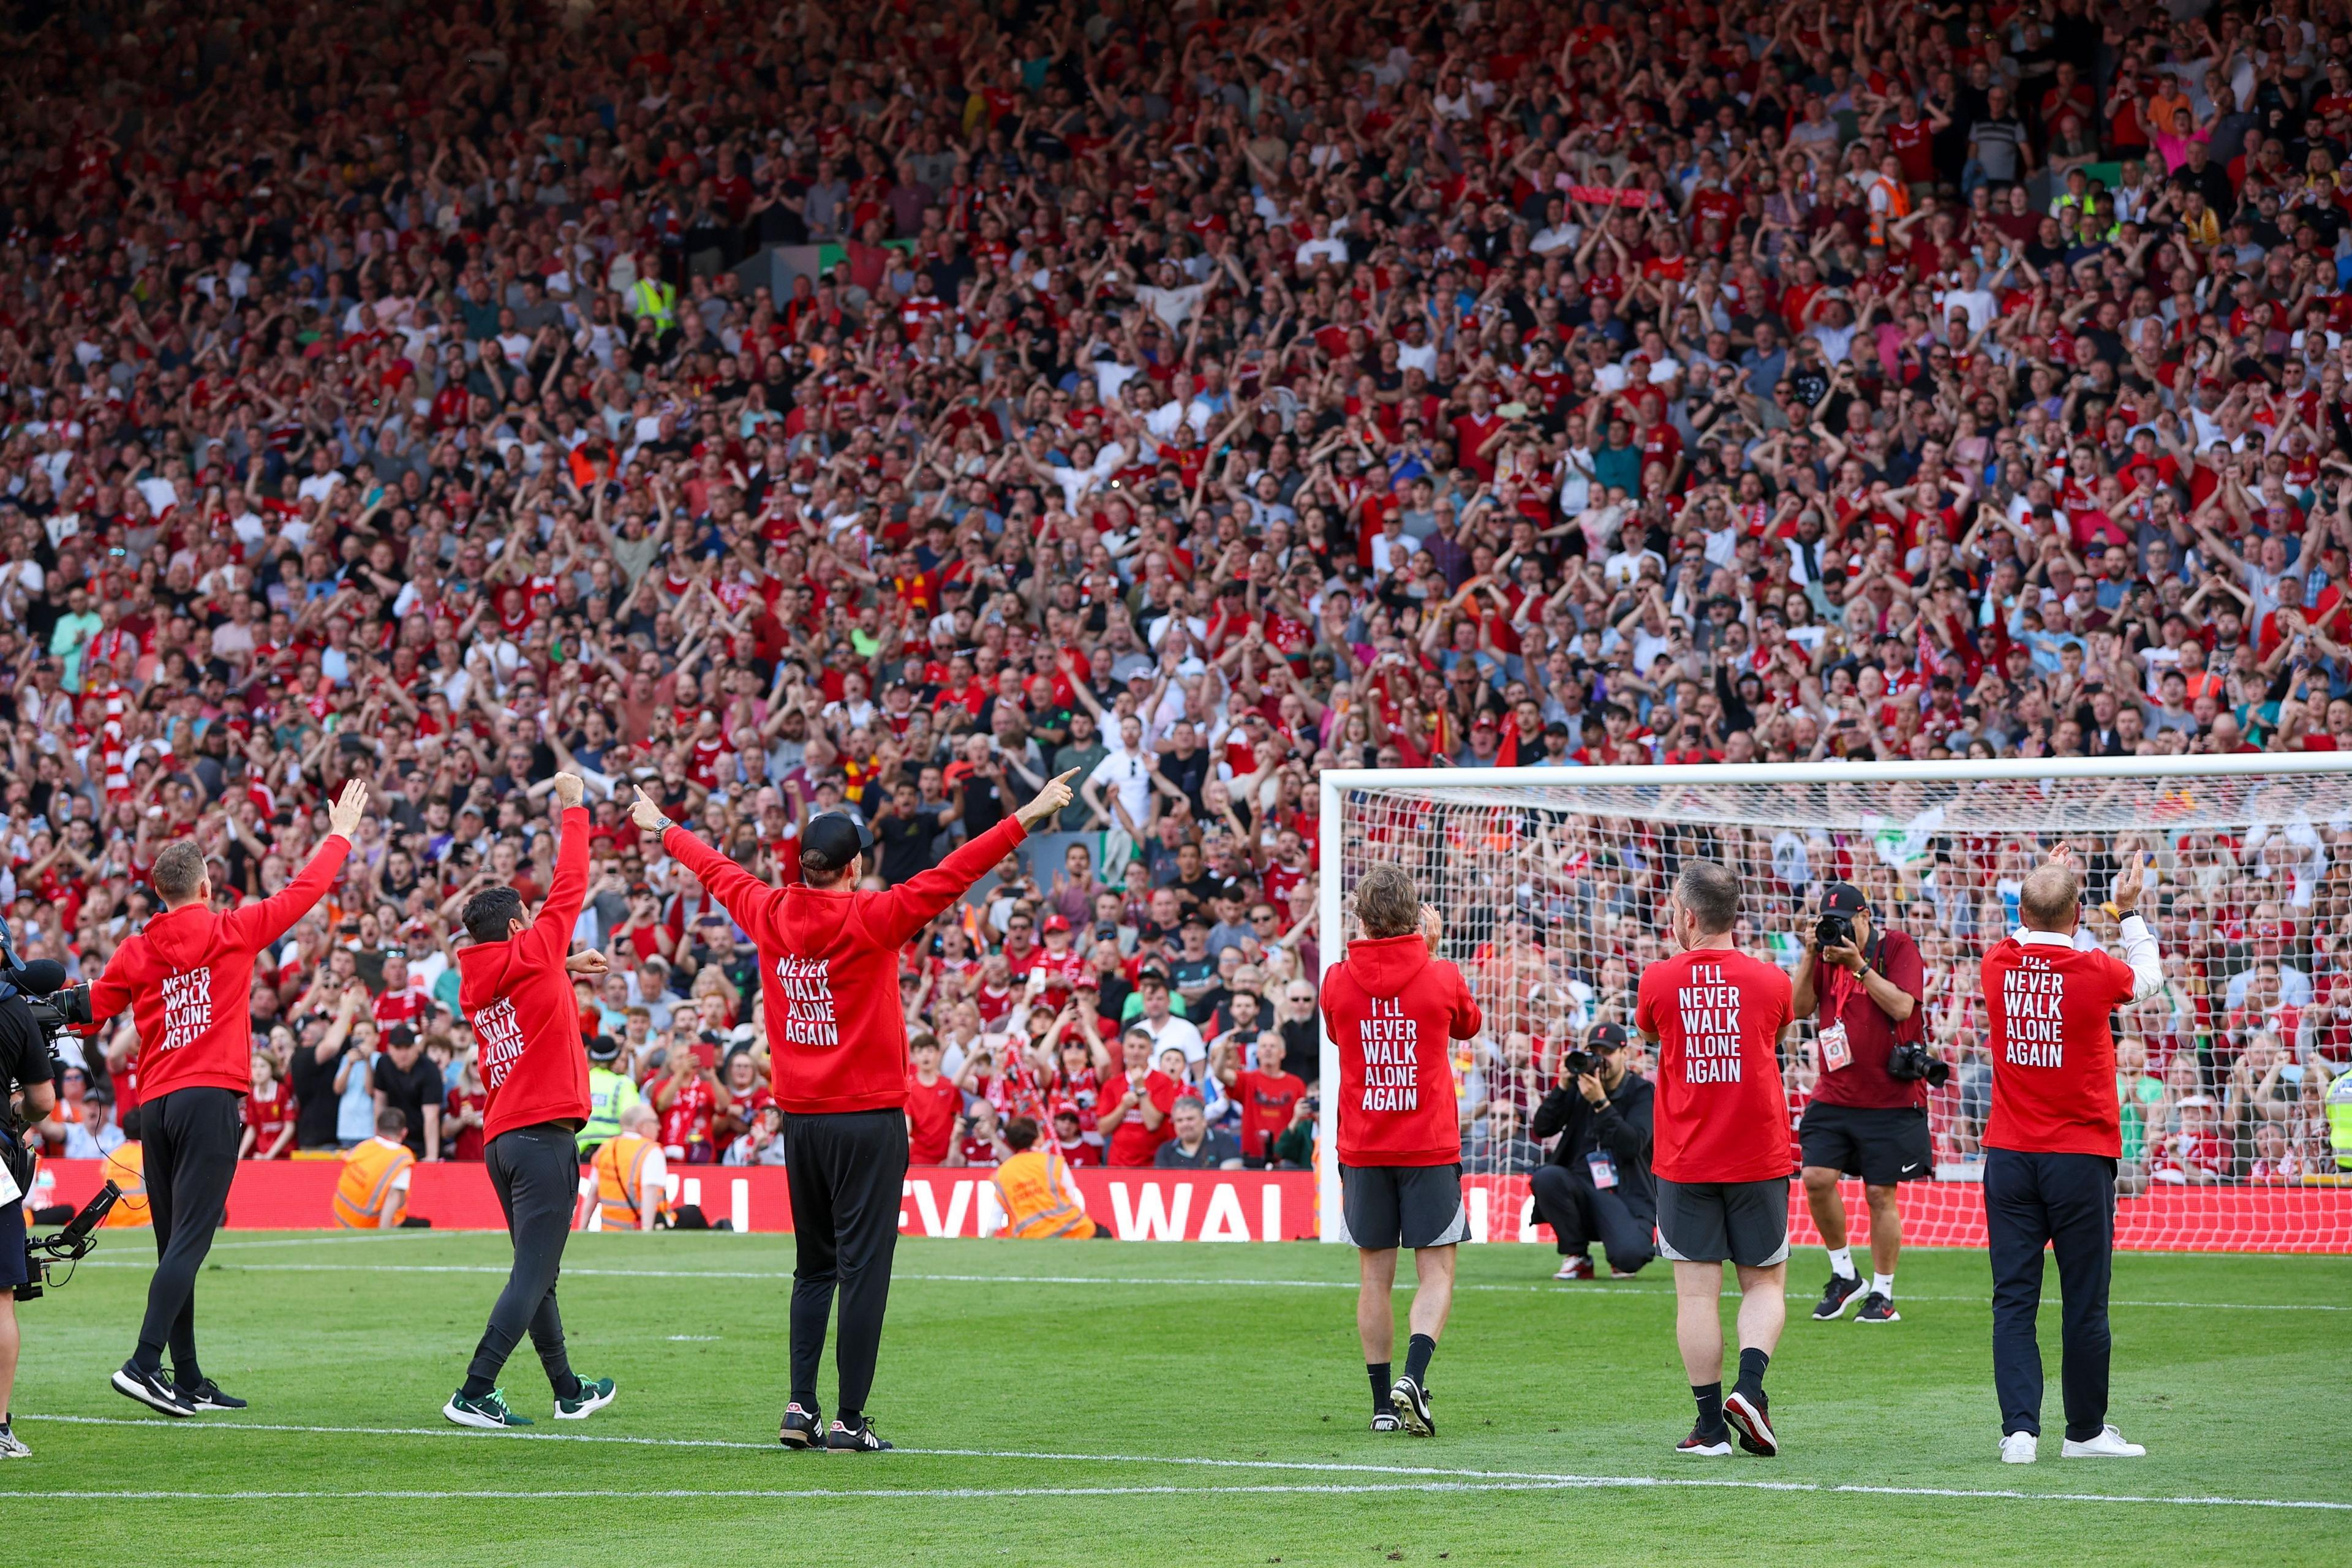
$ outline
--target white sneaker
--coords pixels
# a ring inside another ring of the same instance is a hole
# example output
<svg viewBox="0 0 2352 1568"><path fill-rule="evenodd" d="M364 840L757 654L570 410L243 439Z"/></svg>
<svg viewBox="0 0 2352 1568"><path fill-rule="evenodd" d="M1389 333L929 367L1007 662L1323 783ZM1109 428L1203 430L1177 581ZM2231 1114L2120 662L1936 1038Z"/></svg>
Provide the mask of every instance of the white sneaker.
<svg viewBox="0 0 2352 1568"><path fill-rule="evenodd" d="M2038 1438L2036 1434L2020 1431L2008 1434L2002 1437L2000 1447L2000 1461L2009 1464L2033 1464L2038 1459Z"/></svg>
<svg viewBox="0 0 2352 1568"><path fill-rule="evenodd" d="M2063 1456L2068 1458L2089 1457L2109 1457L2130 1458L2144 1457L2147 1451L2144 1446L2126 1441L2116 1427L2110 1424L2105 1426L2097 1437L2079 1442L2068 1438L2063 1445Z"/></svg>

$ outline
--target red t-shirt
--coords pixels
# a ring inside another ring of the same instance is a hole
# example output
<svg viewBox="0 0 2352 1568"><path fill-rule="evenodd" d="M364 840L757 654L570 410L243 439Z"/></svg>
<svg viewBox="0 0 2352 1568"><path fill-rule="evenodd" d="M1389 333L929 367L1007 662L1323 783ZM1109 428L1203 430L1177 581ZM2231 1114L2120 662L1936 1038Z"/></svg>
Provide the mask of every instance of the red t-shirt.
<svg viewBox="0 0 2352 1568"><path fill-rule="evenodd" d="M1119 1167L1147 1167L1153 1164L1159 1148L1175 1136L1171 1118L1168 1115L1181 1092L1179 1082L1154 1068L1145 1076L1144 1092L1163 1117L1157 1130L1147 1127L1139 1109L1132 1109L1118 1123L1108 1138L1105 1164ZM1097 1106L1114 1105L1126 1092L1129 1080L1121 1079L1104 1088Z"/></svg>
<svg viewBox="0 0 2352 1568"><path fill-rule="evenodd" d="M2110 1011L2131 1002L2135 982L2129 964L2101 950L2078 951L2053 932L2050 940L2027 942L2011 936L1991 948L1980 964L1980 980L1989 1018L1993 1072L1991 1105L1981 1140L1984 1146L2021 1152L2086 1153L2118 1159L2122 1149Z"/></svg>
<svg viewBox="0 0 2352 1568"><path fill-rule="evenodd" d="M944 1163L951 1142L955 1121L962 1108L962 1094L954 1082L942 1075L934 1083L926 1086L909 1073L906 1110L909 1123L909 1162L918 1165L936 1165Z"/></svg>
<svg viewBox="0 0 2352 1568"><path fill-rule="evenodd" d="M1777 1050L1778 1039L1793 1016L1791 982L1782 970L1735 949L1693 949L1645 967L1639 986L1635 1025L1660 1045L1654 1123L1655 1176L1681 1183L1744 1182L1786 1179L1791 1168L1787 1109Z"/></svg>
<svg viewBox="0 0 2352 1568"><path fill-rule="evenodd" d="M244 1106L245 1124L254 1131L256 1141L251 1158L268 1158L283 1129L295 1113L295 1104L286 1081L274 1079L268 1097L257 1091L249 1091Z"/></svg>
<svg viewBox="0 0 2352 1568"><path fill-rule="evenodd" d="M1265 1159L1272 1142L1288 1128L1296 1104L1307 1092L1303 1079L1287 1072L1269 1074L1245 1069L1237 1075L1234 1097L1241 1108L1240 1146L1245 1158Z"/></svg>
<svg viewBox="0 0 2352 1568"><path fill-rule="evenodd" d="M1457 967L1433 955L1419 932L1402 936L1351 941L1341 961L1328 972L1320 1005L1340 1059L1338 1152L1341 1163L1360 1166L1430 1166L1457 1163L1461 1158L1458 1098L1454 1090L1449 1040L1472 1038L1483 1026L1483 1016Z"/></svg>
<svg viewBox="0 0 2352 1568"><path fill-rule="evenodd" d="M460 1005L475 1034L481 1080L487 1098L483 1140L488 1143L511 1129L550 1122L584 1122L592 1112L587 1059L572 978L564 969L574 923L587 894L589 812L576 805L565 811L550 894L531 925L513 939L471 944L459 950Z"/></svg>

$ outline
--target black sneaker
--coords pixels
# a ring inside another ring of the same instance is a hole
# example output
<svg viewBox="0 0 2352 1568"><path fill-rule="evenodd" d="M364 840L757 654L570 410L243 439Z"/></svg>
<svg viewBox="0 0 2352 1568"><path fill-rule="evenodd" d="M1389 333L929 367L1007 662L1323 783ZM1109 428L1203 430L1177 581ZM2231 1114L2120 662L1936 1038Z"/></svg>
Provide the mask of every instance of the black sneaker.
<svg viewBox="0 0 2352 1568"><path fill-rule="evenodd" d="M828 1449L871 1453L890 1450L893 1445L876 1435L869 1419L861 1416L853 1426L837 1418L831 1424L826 1441Z"/></svg>
<svg viewBox="0 0 2352 1568"><path fill-rule="evenodd" d="M1434 1436L1434 1426L1429 1394L1408 1373L1396 1377L1391 1391L1391 1404L1407 1431L1420 1436Z"/></svg>
<svg viewBox="0 0 2352 1568"><path fill-rule="evenodd" d="M475 1399L464 1395L462 1390L453 1394L444 1407L443 1415L454 1424L481 1429L498 1429L530 1426L534 1422L511 1411L508 1405L502 1389L495 1389L487 1394Z"/></svg>
<svg viewBox="0 0 2352 1568"><path fill-rule="evenodd" d="M1865 1290L1865 1282L1859 1276L1849 1278L1832 1274L1811 1314L1815 1321L1828 1321L1839 1319L1850 1306L1862 1298Z"/></svg>
<svg viewBox="0 0 2352 1568"><path fill-rule="evenodd" d="M1403 1422L1395 1411L1391 1409L1376 1412L1370 1419L1370 1430L1376 1433L1394 1432L1403 1429Z"/></svg>
<svg viewBox="0 0 2352 1568"><path fill-rule="evenodd" d="M174 1374L172 1381L173 1388L191 1407L197 1411L243 1410L248 1407L248 1401L226 1394L208 1375L194 1384L184 1384Z"/></svg>
<svg viewBox="0 0 2352 1568"><path fill-rule="evenodd" d="M614 1381L608 1378L589 1379L582 1377L576 1395L569 1399L559 1397L554 1402L553 1418L575 1420L583 1419L611 1403L615 1396L616 1387Z"/></svg>
<svg viewBox="0 0 2352 1568"><path fill-rule="evenodd" d="M1703 1458L1727 1457L1731 1452L1730 1434L1727 1428L1719 1427L1711 1432L1696 1424L1690 1434L1676 1446L1676 1453L1684 1457Z"/></svg>
<svg viewBox="0 0 2352 1568"><path fill-rule="evenodd" d="M1869 1294L1856 1320L1859 1323L1893 1323L1901 1321L1900 1313L1895 1309L1889 1297L1882 1293L1874 1291Z"/></svg>
<svg viewBox="0 0 2352 1568"><path fill-rule="evenodd" d="M1769 1419L1769 1399L1760 1387L1751 1391L1736 1387L1725 1397L1725 1419L1737 1433L1741 1448L1749 1454L1760 1457L1774 1457L1779 1451L1777 1437Z"/></svg>
<svg viewBox="0 0 2352 1568"><path fill-rule="evenodd" d="M195 1406L159 1375L141 1371L134 1363L128 1362L112 1374L111 1383L116 1391L164 1415L175 1417L188 1417L197 1413Z"/></svg>
<svg viewBox="0 0 2352 1568"><path fill-rule="evenodd" d="M797 1402L789 1403L783 1415L779 1432L779 1443L789 1448L805 1450L822 1450L825 1446L824 1423L820 1410L813 1405L805 1407Z"/></svg>

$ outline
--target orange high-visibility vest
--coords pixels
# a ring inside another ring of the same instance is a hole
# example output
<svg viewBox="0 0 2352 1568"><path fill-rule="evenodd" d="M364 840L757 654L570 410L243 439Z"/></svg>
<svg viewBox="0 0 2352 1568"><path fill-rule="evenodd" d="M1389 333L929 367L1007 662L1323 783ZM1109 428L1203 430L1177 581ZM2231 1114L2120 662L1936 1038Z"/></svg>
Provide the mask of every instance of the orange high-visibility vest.
<svg viewBox="0 0 2352 1568"><path fill-rule="evenodd" d="M334 1216L342 1228L363 1229L380 1228L383 1208L395 1179L416 1163L405 1144L387 1143L381 1138L372 1138L348 1152L333 1199Z"/></svg>
<svg viewBox="0 0 2352 1568"><path fill-rule="evenodd" d="M143 1173L143 1147L138 1141L126 1141L103 1157L102 1178L114 1182L123 1194L101 1222L104 1227L144 1226L151 1223L150 1206Z"/></svg>
<svg viewBox="0 0 2352 1568"><path fill-rule="evenodd" d="M1091 1238L1097 1230L1068 1178L1066 1163L1045 1151L1034 1148L1017 1152L996 1168L992 1179L1006 1218L1004 1234L1018 1238Z"/></svg>
<svg viewBox="0 0 2352 1568"><path fill-rule="evenodd" d="M602 1227L610 1230L639 1230L646 1205L650 1204L657 1218L668 1211L667 1189L656 1184L649 1190L643 1173L647 1158L656 1146L650 1140L624 1133L600 1145L591 1162L597 1184L596 1204L602 1214Z"/></svg>

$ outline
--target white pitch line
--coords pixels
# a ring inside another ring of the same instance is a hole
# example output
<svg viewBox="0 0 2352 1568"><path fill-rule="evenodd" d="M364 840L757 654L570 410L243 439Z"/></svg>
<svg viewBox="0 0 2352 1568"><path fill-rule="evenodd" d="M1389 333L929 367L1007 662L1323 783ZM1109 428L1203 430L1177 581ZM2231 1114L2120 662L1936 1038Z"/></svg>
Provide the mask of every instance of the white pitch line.
<svg viewBox="0 0 2352 1568"><path fill-rule="evenodd" d="M339 1491L206 1493L162 1491L9 1493L0 1495L86 1500L180 1499L197 1500L458 1497L520 1499L615 1496L742 1498L993 1498L1189 1494L1234 1491L1279 1493L1614 1489L1710 1489L1986 1500L2227 1507L2352 1512L2352 1501L2190 1495L2050 1493L2008 1489L1969 1489L1683 1477L1598 1476L1567 1473L1366 1464L1358 1462L997 1450L908 1448L896 1451L907 1457L978 1458L1003 1461L1123 1465L1412 1478L1392 1482L1188 1488L1173 1486L837 1490L754 1489L593 1490L463 1492ZM138 1418L27 1415L30 1423L142 1427L179 1432L265 1432L310 1435L392 1436L782 1452L773 1443L608 1435L475 1431L446 1427L385 1428L218 1422L165 1426Z"/></svg>
<svg viewBox="0 0 2352 1568"><path fill-rule="evenodd" d="M894 1279L927 1282L1053 1286L1357 1290L1356 1281L1269 1279L1003 1275L898 1271ZM334 1272L507 1275L510 1269L502 1265L331 1263L228 1263L221 1268L251 1272ZM1559 1286L1543 1284L1456 1283L1455 1292L1537 1293L1567 1298L1601 1295L1672 1299L1667 1288L1591 1283ZM585 1277L781 1281L790 1278L789 1267L772 1270L565 1268L565 1275ZM2129 1308L2329 1312L2352 1312L2352 1306L2340 1304L2110 1299L2109 1306ZM1990 1289L1983 1295L1902 1293L1900 1300L1989 1305ZM152 1268L145 1260L87 1258L80 1268ZM1813 1292L1790 1291L1788 1300L1812 1300ZM1412 1290L1412 1280L1400 1280L1397 1290ZM2043 1304L2054 1304L2059 1299L2053 1289Z"/></svg>

